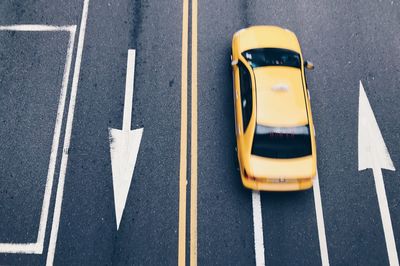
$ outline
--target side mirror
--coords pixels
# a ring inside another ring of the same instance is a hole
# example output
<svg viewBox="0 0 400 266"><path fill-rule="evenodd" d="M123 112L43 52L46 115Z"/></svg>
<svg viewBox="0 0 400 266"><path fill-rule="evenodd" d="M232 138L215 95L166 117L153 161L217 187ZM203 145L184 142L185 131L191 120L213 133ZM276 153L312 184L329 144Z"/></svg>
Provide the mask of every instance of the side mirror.
<svg viewBox="0 0 400 266"><path fill-rule="evenodd" d="M230 56L231 64L231 66L237 65L238 64L238 60L232 60L233 58L232 53Z"/></svg>
<svg viewBox="0 0 400 266"><path fill-rule="evenodd" d="M305 61L304 63L304 67L309 70L313 70L314 68L314 64L313 63L309 61Z"/></svg>

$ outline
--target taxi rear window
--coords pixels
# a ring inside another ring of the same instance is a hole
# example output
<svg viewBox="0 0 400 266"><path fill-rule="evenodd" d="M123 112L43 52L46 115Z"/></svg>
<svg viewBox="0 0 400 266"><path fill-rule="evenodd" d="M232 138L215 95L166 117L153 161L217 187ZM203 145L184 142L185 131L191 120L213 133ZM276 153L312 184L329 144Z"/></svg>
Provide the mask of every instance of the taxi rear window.
<svg viewBox="0 0 400 266"><path fill-rule="evenodd" d="M285 66L299 68L301 67L300 56L299 54L293 51L285 49L273 48L256 48L258 49L253 49L243 52L242 54L253 68L261 67L266 66Z"/></svg>
<svg viewBox="0 0 400 266"><path fill-rule="evenodd" d="M311 144L311 139L309 125L293 127L270 127L257 124L254 136L252 148L252 154L254 155L271 158L285 158L285 159L301 157L311 155L312 151Z"/></svg>

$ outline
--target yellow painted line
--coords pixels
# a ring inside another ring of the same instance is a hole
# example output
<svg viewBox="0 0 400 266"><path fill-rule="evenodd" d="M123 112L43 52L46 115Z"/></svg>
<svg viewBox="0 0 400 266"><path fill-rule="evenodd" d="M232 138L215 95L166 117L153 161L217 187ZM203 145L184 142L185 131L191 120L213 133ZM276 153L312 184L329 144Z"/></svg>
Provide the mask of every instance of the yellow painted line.
<svg viewBox="0 0 400 266"><path fill-rule="evenodd" d="M192 41L191 72L191 82L192 80L191 89L191 173L190 206L190 266L197 266L197 203L198 167L198 126L198 110L197 106L198 98L198 87L197 80L198 82L197 69L197 48L198 38L197 34L198 22L198 0L192 0Z"/></svg>
<svg viewBox="0 0 400 266"><path fill-rule="evenodd" d="M187 111L187 101L188 63L188 12L189 7L188 0L183 0L182 32L182 50L181 73L181 121L180 144L180 162L179 185L179 221L178 244L178 266L185 266L186 239L186 199L187 169L187 118L188 120Z"/></svg>

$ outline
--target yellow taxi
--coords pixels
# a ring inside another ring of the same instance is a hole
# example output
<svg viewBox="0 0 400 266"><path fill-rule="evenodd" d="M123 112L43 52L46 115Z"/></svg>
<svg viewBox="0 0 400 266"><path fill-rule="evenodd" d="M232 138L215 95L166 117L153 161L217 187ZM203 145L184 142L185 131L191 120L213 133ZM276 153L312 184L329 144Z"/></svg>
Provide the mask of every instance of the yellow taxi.
<svg viewBox="0 0 400 266"><path fill-rule="evenodd" d="M268 191L284 191L303 190L311 188L316 174L316 152L315 133L312 117L309 92L307 88L304 69L313 69L313 63L303 60L299 42L295 34L289 30L274 26L253 26L234 33L233 37L231 63L233 70L233 78L236 142L240 173L243 185L250 189Z"/></svg>

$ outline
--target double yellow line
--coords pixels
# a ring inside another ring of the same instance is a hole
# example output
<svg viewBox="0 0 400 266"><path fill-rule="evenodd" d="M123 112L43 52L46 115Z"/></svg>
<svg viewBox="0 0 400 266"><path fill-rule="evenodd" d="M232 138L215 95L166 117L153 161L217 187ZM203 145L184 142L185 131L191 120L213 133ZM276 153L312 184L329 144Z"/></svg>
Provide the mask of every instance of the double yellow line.
<svg viewBox="0 0 400 266"><path fill-rule="evenodd" d="M181 74L181 121L180 144L180 159L179 202L179 215L178 250L178 266L184 266L186 263L186 212L187 190L187 146L188 124L188 42L189 20L189 0L183 0L182 33L182 51ZM197 85L197 27L198 5L197 0L191 0L192 5L191 26L191 90L191 148L190 152L191 156L190 169L191 169L190 178L190 266L197 266L197 160L197 142L198 138L197 129L197 118L198 114L197 107L197 96L198 92Z"/></svg>

